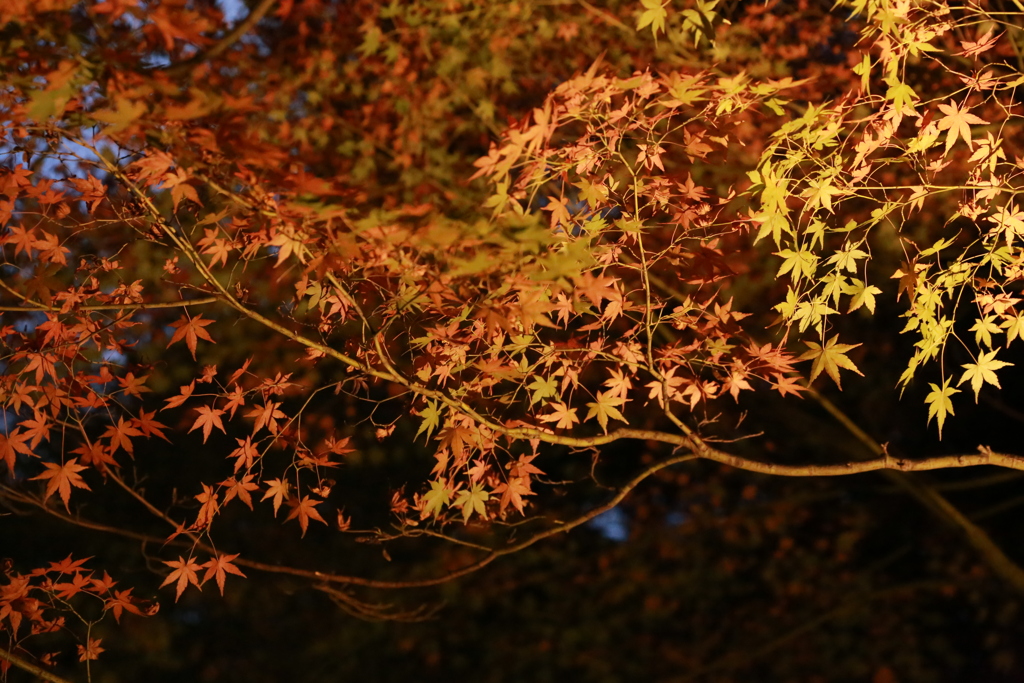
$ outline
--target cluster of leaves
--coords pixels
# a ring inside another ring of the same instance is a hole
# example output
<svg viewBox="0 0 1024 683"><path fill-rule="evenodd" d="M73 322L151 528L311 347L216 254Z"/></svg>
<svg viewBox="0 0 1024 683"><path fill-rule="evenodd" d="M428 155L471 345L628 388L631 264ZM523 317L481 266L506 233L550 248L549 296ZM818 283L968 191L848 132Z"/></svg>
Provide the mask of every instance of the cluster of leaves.
<svg viewBox="0 0 1024 683"><path fill-rule="evenodd" d="M659 469L693 456L766 473L840 474L850 469L792 468L741 457L714 445L743 418L733 408L755 392L799 396L823 372L840 385L840 369L855 372L856 328L840 314L877 312L894 253L901 257L894 306L906 295L906 330L919 336L901 385L932 361L942 374L925 400L941 431L960 384L999 386L1000 352L1024 332L1016 284L1022 275L1018 93L1023 85L1016 12L890 0L856 4L850 21L738 4L610 3L569 19L548 3L263 1L232 31L213 2L67 2L0 8L0 122L0 247L3 253L2 375L4 499L76 523L88 523L72 503L93 495L126 494L167 528L151 538L187 547L164 582L177 592L268 565L217 549L219 519L261 503L307 533L311 522L353 531L335 487L346 456L358 457L356 429L329 409L334 396L357 397L371 404L366 422L384 446L410 433L399 418L410 412L433 457L421 479L391 495L392 531L367 528L363 541L429 535L460 543L449 531L470 525L505 531L549 482L543 456L562 447L594 450L619 439L641 439L686 451L651 466L616 498ZM154 439L222 452L216 467L188 462L185 498L153 502L144 485ZM849 23L861 41L836 60L830 92L793 64L808 59L807 43ZM510 545L470 545L490 554L451 573L452 577L591 518L589 514ZM393 588L397 583L295 568L311 581ZM773 74L747 30L732 28L731 12L783 58ZM950 375L943 362L954 339L973 357ZM556 68L542 46L571 43L571 59ZM364 616L374 609L330 588L332 597ZM574 46L618 46L603 58ZM913 467L886 457L870 467ZM0 626L17 642L20 621ZM27 606L28 583L10 601ZM762 251L770 239L782 264ZM988 450L973 465L997 462Z"/></svg>
<svg viewBox="0 0 1024 683"><path fill-rule="evenodd" d="M973 357L959 378L944 371L926 399L941 432L958 386L969 381L976 398L984 382L999 387L997 371L1011 364L995 358L1021 334L1016 292L1024 256L1018 241L1023 226L1017 200L1024 164L1018 153L1020 116L1014 95L1024 82L1019 66L1007 60L1015 54L1017 36L1003 28L1003 19L976 5L953 10L943 4L885 5L872 3L853 6L870 22L862 40L869 40L855 69L862 82L844 99L826 106L809 106L802 116L779 128L751 177L757 202L758 240L771 237L783 262L777 274L789 276L787 300L775 306L790 327L827 337L829 317L863 308L873 315L881 288L869 282L873 250L890 246L897 234L904 261L891 277L899 280L898 298L906 293L905 330L919 336L900 384L906 387L925 363L945 360L950 339ZM955 77L933 85L926 100L914 90L915 80L930 69ZM989 27L972 39L957 38L967 26ZM972 307L973 314L960 311L961 302ZM958 328L961 321L974 323L966 330Z"/></svg>
<svg viewBox="0 0 1024 683"><path fill-rule="evenodd" d="M0 619L4 624L3 630L18 638L10 649L15 652L31 646L32 641L45 634L65 632L73 635L78 631L67 624L68 615L84 626L87 633L109 613L118 623L124 612L141 616L151 616L157 613L160 605L132 596L133 588L117 590L118 583L105 570L101 576L83 566L90 558L75 560L69 556L60 562L54 562L25 574L15 573L11 559L4 560L2 571L5 583L0 586ZM76 646L78 661L97 660L104 649L101 645L102 639L87 637ZM40 663L52 666L59 652L51 652L37 656ZM0 664L0 673L6 673L12 663L5 658Z"/></svg>

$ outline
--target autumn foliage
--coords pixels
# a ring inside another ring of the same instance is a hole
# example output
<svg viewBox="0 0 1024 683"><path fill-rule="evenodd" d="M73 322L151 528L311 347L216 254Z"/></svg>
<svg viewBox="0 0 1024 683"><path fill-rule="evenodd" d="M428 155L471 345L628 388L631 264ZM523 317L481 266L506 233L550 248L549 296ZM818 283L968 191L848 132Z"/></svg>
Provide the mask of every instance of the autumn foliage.
<svg viewBox="0 0 1024 683"><path fill-rule="evenodd" d="M698 459L756 473L796 477L993 465L1024 470L1021 458L986 447L967 453L890 453L823 395L861 381L872 355L896 356L902 374L886 385L887 399L921 405L917 430L947 431L959 407L1000 386L1024 335L1024 251L1023 8L1019 3L871 0L819 5L675 0L577 2L263 0L229 23L216 3L198 0L0 2L0 211L2 270L0 500L7 508L145 542L165 603L212 583L221 594L254 573L290 574L362 618L420 618L423 610L391 607L364 590L437 586L587 522L672 465ZM0 667L44 667L64 657L104 661L96 623L157 614L157 594L143 597L103 560L72 554L39 567L8 559L0 594ZM237 545L227 514L303 537L330 530L336 544L393 544L415 538L460 548L445 566L404 577L356 574L343 563L297 566L265 561ZM794 461L760 448L744 411L784 400L824 405L865 449L864 457ZM559 460L580 454L595 466L616 442L642 446L650 456L604 502L569 517L556 518ZM416 471L374 502L348 493L348 467L369 452L417 443ZM959 526L994 577L1024 590L1024 571L932 489L913 494ZM893 325L907 343L898 348L877 341ZM160 483L173 468L173 493Z"/></svg>

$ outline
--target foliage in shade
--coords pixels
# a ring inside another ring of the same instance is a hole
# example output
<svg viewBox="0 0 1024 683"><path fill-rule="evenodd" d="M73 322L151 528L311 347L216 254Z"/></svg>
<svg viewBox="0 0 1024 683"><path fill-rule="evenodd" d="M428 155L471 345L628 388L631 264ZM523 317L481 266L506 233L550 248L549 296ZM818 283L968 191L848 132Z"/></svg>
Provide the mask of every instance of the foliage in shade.
<svg viewBox="0 0 1024 683"><path fill-rule="evenodd" d="M1024 277L1023 7L1019 3L867 0L836 4L626 0L595 4L469 0L260 0L232 27L212 0L7 1L0 8L0 302L1 502L7 507L145 543L171 603L214 583L221 595L254 574L287 575L363 619L422 619L430 609L396 607L373 592L438 587L588 523L682 463L712 463L772 477L828 477L880 470L963 536L983 567L1011 590L1024 591L1024 572L989 535L928 484L902 473L981 466L1024 469L1024 460L979 438L968 452L896 452L821 393L875 382L887 401L914 401L918 431L950 429L955 412L1009 383L1024 324L1020 282ZM7 563L0 591L0 670L53 664L58 647L94 668L115 638L92 631L108 615L154 616L158 607L107 575L115 566L74 555L36 567ZM837 420L860 452L781 451L768 423L795 402L813 403ZM253 545L246 524L352 552L265 562L271 541ZM403 574L354 559L366 546L417 549ZM372 455L410 452L412 463L382 458L387 487L358 481ZM601 467L616 467L615 486L599 501ZM875 355L899 364L894 377L884 376ZM637 458L608 463L623 447Z"/></svg>

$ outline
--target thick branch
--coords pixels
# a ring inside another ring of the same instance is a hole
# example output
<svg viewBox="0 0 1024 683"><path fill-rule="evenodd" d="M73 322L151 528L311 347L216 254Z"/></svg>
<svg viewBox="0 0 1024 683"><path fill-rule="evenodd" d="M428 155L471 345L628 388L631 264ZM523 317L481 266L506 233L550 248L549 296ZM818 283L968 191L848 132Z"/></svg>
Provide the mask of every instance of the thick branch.
<svg viewBox="0 0 1024 683"><path fill-rule="evenodd" d="M0 659L8 662L15 667L23 670L35 676L39 679L53 683L72 683L69 680L56 675L28 661L21 658L5 649L0 646Z"/></svg>
<svg viewBox="0 0 1024 683"><path fill-rule="evenodd" d="M173 78L177 78L188 74L192 69L206 61L215 58L226 51L237 42L257 24L272 8L277 0L262 0L258 6L252 10L246 18L214 45L206 51L202 52L187 60L165 68L164 72Z"/></svg>

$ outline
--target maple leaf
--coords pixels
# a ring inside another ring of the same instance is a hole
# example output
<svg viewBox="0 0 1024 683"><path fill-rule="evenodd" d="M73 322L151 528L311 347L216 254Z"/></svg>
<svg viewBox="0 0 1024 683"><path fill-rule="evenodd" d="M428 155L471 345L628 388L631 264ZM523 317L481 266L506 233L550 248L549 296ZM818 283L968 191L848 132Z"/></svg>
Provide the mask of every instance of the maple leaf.
<svg viewBox="0 0 1024 683"><path fill-rule="evenodd" d="M255 434L261 429L266 426L272 434L276 434L278 430L278 425L277 420L285 418L287 416L277 408L282 404L278 402L267 401L264 405L255 407L246 414L246 417L255 418L256 421L252 433Z"/></svg>
<svg viewBox="0 0 1024 683"><path fill-rule="evenodd" d="M573 425L580 422L575 408L569 408L564 402L549 402L548 406L552 408L554 412L548 415L544 415L537 417L540 421L545 423L556 422L556 427L563 429L571 429Z"/></svg>
<svg viewBox="0 0 1024 683"><path fill-rule="evenodd" d="M995 46L1002 34L993 36L994 28L989 28L986 33L973 42L964 40L960 43L963 50L957 54L967 57L975 57L980 54L987 51Z"/></svg>
<svg viewBox="0 0 1024 683"><path fill-rule="evenodd" d="M62 574L68 574L86 571L83 564L94 558L88 557L77 560L73 560L73 555L70 555L59 562L51 562L46 572L54 572Z"/></svg>
<svg viewBox="0 0 1024 683"><path fill-rule="evenodd" d="M966 103L961 110L952 99L949 104L939 104L938 109L946 115L937 122L939 131L948 130L945 149L947 155L959 136L964 140L968 148L973 150L972 139L970 128L970 124L984 125L988 122L970 113Z"/></svg>
<svg viewBox="0 0 1024 683"><path fill-rule="evenodd" d="M160 587L176 582L176 602L189 584L195 585L198 589L200 586L197 571L202 568L191 556L187 561L180 555L178 561L164 561L163 563L175 569L164 580Z"/></svg>
<svg viewBox="0 0 1024 683"><path fill-rule="evenodd" d="M18 452L28 456L34 455L28 444L26 443L29 437L19 430L14 430L5 435L0 432L0 455L6 463L10 474L13 475Z"/></svg>
<svg viewBox="0 0 1024 683"><path fill-rule="evenodd" d="M839 368L843 368L853 371L862 376L863 375L856 366L845 354L851 350L861 345L838 344L838 335L835 335L823 346L814 342L805 342L811 349L799 357L803 360L814 359L809 379L811 383L824 370L836 383L837 387L841 388Z"/></svg>
<svg viewBox="0 0 1024 683"><path fill-rule="evenodd" d="M117 425L108 425L102 436L110 439L110 452L111 456L116 453L119 447L124 449L129 455L134 456L134 451L132 442L130 437L142 436L142 432L132 426L130 422L125 422L124 418L119 416Z"/></svg>
<svg viewBox="0 0 1024 683"><path fill-rule="evenodd" d="M252 441L251 436L247 436L244 440L235 438L238 444L238 448L228 454L228 458L236 458L234 469L236 472L243 467L247 470L251 467L255 459L259 458L259 453Z"/></svg>
<svg viewBox="0 0 1024 683"><path fill-rule="evenodd" d="M851 278L850 284L843 286L842 292L845 294L853 295L847 312L852 312L858 309L862 306L866 307L870 313L874 314L876 305L875 296L882 293L882 290L875 286L867 285L859 279L855 278Z"/></svg>
<svg viewBox="0 0 1024 683"><path fill-rule="evenodd" d="M996 316L986 316L982 319L976 319L975 323L969 330L975 333L975 340L977 344L984 344L987 348L992 348L992 334L998 334L1003 330L994 322Z"/></svg>
<svg viewBox="0 0 1024 683"><path fill-rule="evenodd" d="M976 363L962 365L965 371L957 383L957 387L970 379L971 387L974 391L977 403L980 390L985 382L1001 389L996 371L1004 367L1012 366L1012 363L995 360L997 349L992 351L980 353Z"/></svg>
<svg viewBox="0 0 1024 683"><path fill-rule="evenodd" d="M462 490L456 499L454 505L462 510L464 522L467 524L474 511L480 516L486 518L486 503L490 497L488 493L484 488L482 484L476 483L468 490Z"/></svg>
<svg viewBox="0 0 1024 683"><path fill-rule="evenodd" d="M53 584L56 596L64 600L68 600L89 587L91 583L90 577L81 573L77 573L73 575L71 582L63 582Z"/></svg>
<svg viewBox="0 0 1024 683"><path fill-rule="evenodd" d="M232 419L233 418L238 407L245 405L245 392L236 384L231 392L225 397L228 399L228 403L224 405L224 409Z"/></svg>
<svg viewBox="0 0 1024 683"><path fill-rule="evenodd" d="M109 593L117 583L105 570L102 578L96 578L90 575L91 577L92 590L98 593Z"/></svg>
<svg viewBox="0 0 1024 683"><path fill-rule="evenodd" d="M664 6L668 3L663 3L658 0L641 0L643 6L645 10L640 16L637 23L637 30L641 30L650 24L653 35L657 37L658 31L665 31L665 20L668 15L667 11Z"/></svg>
<svg viewBox="0 0 1024 683"><path fill-rule="evenodd" d="M429 440L431 433L438 427L440 416L436 402L431 400L423 410L419 414L423 419L418 430L414 438L418 437L420 433L426 431L426 438Z"/></svg>
<svg viewBox="0 0 1024 683"><path fill-rule="evenodd" d="M557 396L558 392L558 381L554 378L543 377L537 374L528 386L531 391L531 405L545 398Z"/></svg>
<svg viewBox="0 0 1024 683"><path fill-rule="evenodd" d="M104 604L104 610L112 612L118 624L123 611L142 616L148 616L156 613L159 605L153 605L144 611L139 605L139 599L131 595L133 588L122 591L119 590L113 591L113 596L107 599Z"/></svg>
<svg viewBox="0 0 1024 683"><path fill-rule="evenodd" d="M599 308L603 300L616 301L622 301L622 296L615 287L616 280L614 277L606 276L595 277L592 273L585 273L577 279L576 293L580 296L584 296Z"/></svg>
<svg viewBox="0 0 1024 683"><path fill-rule="evenodd" d="M149 376L136 377L131 371L122 378L117 379L122 391L127 395L135 396L137 398L142 398L142 393L150 392L152 390L144 385Z"/></svg>
<svg viewBox="0 0 1024 683"><path fill-rule="evenodd" d="M624 416L619 412L618 407L625 403L624 399L613 395L611 391L606 392L598 392L596 396L596 402L587 403L588 412L584 420L589 420L596 417L599 424L604 432L607 433L607 426L609 418L625 422Z"/></svg>
<svg viewBox="0 0 1024 683"><path fill-rule="evenodd" d="M493 490L493 494L501 496L499 503L499 510L502 514L510 503L521 515L524 511L524 504L523 497L533 493L530 488L529 482L519 477L512 477L506 482L501 483Z"/></svg>
<svg viewBox="0 0 1024 683"><path fill-rule="evenodd" d="M258 484L253 481L255 475L247 474L240 481L234 478L230 478L221 482L220 485L226 487L223 503L226 505L229 501L236 497L252 511L253 507L250 492L259 490Z"/></svg>
<svg viewBox="0 0 1024 683"><path fill-rule="evenodd" d="M265 482L267 489L261 501L265 501L269 498L273 497L274 516L276 517L282 501L288 499L289 495L289 485L287 481L276 478Z"/></svg>
<svg viewBox="0 0 1024 683"><path fill-rule="evenodd" d="M165 400L166 404L163 408L164 411L181 405L189 398L190 398L195 389L195 380L188 385L181 386L179 395Z"/></svg>
<svg viewBox="0 0 1024 683"><path fill-rule="evenodd" d="M162 430L167 428L167 426L153 419L157 411L155 410L149 413L144 410L140 409L138 418L131 419L131 425L141 430L142 434L147 437L152 436L156 436L165 441L170 441L163 432Z"/></svg>
<svg viewBox="0 0 1024 683"><path fill-rule="evenodd" d="M77 649L79 657L78 661L83 662L89 660L98 660L100 654L106 650L100 646L102 639L95 639L89 638L86 645L77 644Z"/></svg>
<svg viewBox="0 0 1024 683"><path fill-rule="evenodd" d="M933 417L937 417L937 421L940 439L945 419L947 415L953 415L954 411L950 397L960 391L948 385L952 379L946 379L941 388L932 382L929 385L932 391L926 396L925 403L929 405L928 418L929 425Z"/></svg>
<svg viewBox="0 0 1024 683"><path fill-rule="evenodd" d="M445 478L442 478L438 480L430 482L431 490L422 496L421 502L424 504L421 510L421 518L424 519L431 516L438 516L444 507L450 503L450 496Z"/></svg>
<svg viewBox="0 0 1024 683"><path fill-rule="evenodd" d="M214 409L208 406L201 406L195 409L200 414L189 431L189 433L201 427L203 435L203 443L205 443L210 435L214 426L224 433L227 433L220 417L225 411L218 409Z"/></svg>
<svg viewBox="0 0 1024 683"><path fill-rule="evenodd" d="M214 516L218 513L219 509L218 495L214 491L212 486L202 483L203 493L194 496L197 501L201 504L195 523L189 528L194 529L205 529L209 526Z"/></svg>
<svg viewBox="0 0 1024 683"><path fill-rule="evenodd" d="M89 468L77 464L77 458L71 458L63 464L51 463L42 463L48 470L30 479L35 480L48 480L44 497L44 502L54 493L58 491L67 511L72 487L91 490L79 473Z"/></svg>
<svg viewBox="0 0 1024 683"><path fill-rule="evenodd" d="M221 595L223 595L225 582L227 573L229 573L246 578L246 575L232 563L239 555L237 554L219 554L200 566L207 570L202 581L205 585L211 578L215 578L217 584Z"/></svg>
<svg viewBox="0 0 1024 683"><path fill-rule="evenodd" d="M309 518L318 521L326 525L326 522L314 507L320 503L311 499L309 496L304 496L301 501L291 502L292 508L285 521L298 518L299 523L302 531L303 538L308 528Z"/></svg>
<svg viewBox="0 0 1024 683"><path fill-rule="evenodd" d="M204 320L201 315L196 316L190 319L184 314L180 319L170 325L176 330L168 344L168 348L175 343L183 339L185 339L188 348L195 360L198 338L212 343L216 343L204 328L216 321L212 320Z"/></svg>

